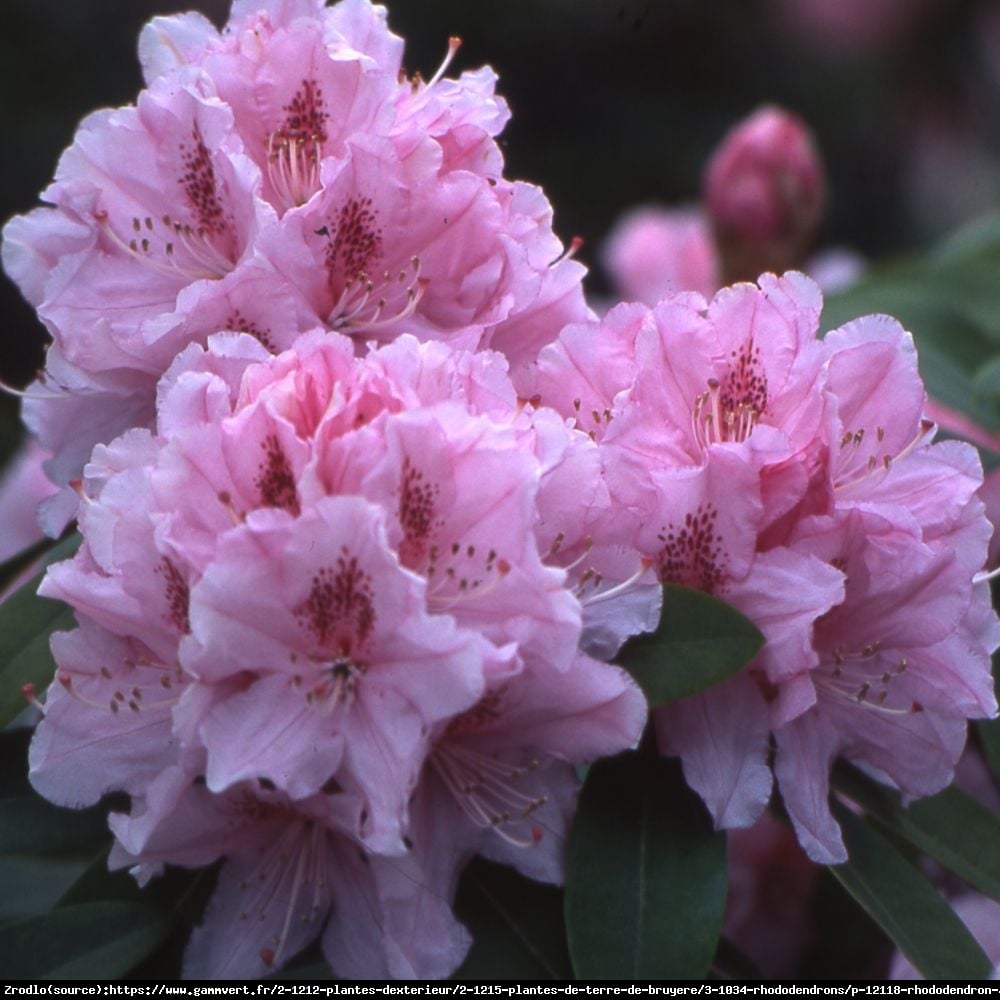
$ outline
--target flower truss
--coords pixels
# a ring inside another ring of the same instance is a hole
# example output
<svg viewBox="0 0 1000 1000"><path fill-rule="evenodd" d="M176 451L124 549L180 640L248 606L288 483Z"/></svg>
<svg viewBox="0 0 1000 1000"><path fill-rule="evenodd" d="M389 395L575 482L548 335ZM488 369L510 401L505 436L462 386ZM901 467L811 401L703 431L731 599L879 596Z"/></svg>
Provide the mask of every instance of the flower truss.
<svg viewBox="0 0 1000 1000"><path fill-rule="evenodd" d="M74 559L54 567L42 590L76 608L82 628L56 642L58 673L32 748L32 782L48 797L65 805L87 805L112 788L132 795L131 812L112 816L116 865L129 865L145 881L166 862L191 865L227 858L205 925L191 941L186 972L195 977L255 976L282 962L324 929L324 949L339 974L417 978L450 974L469 944L448 908L461 864L478 851L515 865L536 878L559 881L561 849L578 781L572 766L634 745L645 723L645 700L627 674L580 651L584 611L572 576L541 558L546 494L568 454L596 446L548 411L520 412L500 359L403 338L358 360L348 337L320 331L274 359L248 334L220 334L180 355L162 385L156 435L139 428L96 450L86 473L80 520L86 543Z"/></svg>
<svg viewBox="0 0 1000 1000"><path fill-rule="evenodd" d="M200 14L155 19L144 29L139 46L147 86L134 106L96 112L84 120L43 198L49 205L12 220L4 231L4 263L53 336L45 370L28 394L24 418L51 455L50 474L62 484L78 477L92 447L130 427L152 423L156 381L183 347L224 329L250 333L271 351L290 347L298 334L319 325L348 334L358 345L404 332L472 347L495 346L520 365L528 362L549 327L587 316L580 283L584 268L565 258L551 227L551 209L539 188L502 178L502 157L494 138L509 116L488 68L445 79L457 39L434 79L407 78L401 69L402 41L388 31L384 9L356 0L326 8L320 0L237 2L221 34Z"/></svg>

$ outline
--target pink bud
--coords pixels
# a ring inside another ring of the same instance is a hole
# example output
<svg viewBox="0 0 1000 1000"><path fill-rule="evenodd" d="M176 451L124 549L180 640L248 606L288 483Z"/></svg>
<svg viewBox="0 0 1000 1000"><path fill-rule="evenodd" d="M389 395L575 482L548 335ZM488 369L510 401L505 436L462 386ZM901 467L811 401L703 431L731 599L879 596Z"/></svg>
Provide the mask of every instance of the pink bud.
<svg viewBox="0 0 1000 1000"><path fill-rule="evenodd" d="M729 132L709 162L706 172L704 199L721 255L726 281L756 278L763 271L781 272L800 264L814 237L825 206L825 174L810 132L801 119L777 107L762 107Z"/></svg>

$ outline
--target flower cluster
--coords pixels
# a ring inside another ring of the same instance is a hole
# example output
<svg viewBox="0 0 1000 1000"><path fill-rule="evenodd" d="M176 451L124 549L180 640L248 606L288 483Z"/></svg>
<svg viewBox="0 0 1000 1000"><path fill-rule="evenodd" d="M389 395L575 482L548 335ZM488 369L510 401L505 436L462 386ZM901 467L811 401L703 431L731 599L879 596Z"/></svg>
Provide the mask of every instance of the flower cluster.
<svg viewBox="0 0 1000 1000"><path fill-rule="evenodd" d="M964 744L967 719L996 713L989 661L1000 634L980 572L989 540L977 453L961 442L934 443L912 337L887 316L868 316L818 339L821 292L797 271L716 290L719 266L710 253L691 258L678 290L652 305L621 303L597 321L582 297L582 267L563 253L541 190L505 179L496 137L509 115L488 69L445 77L458 42L429 82L401 71L402 44L369 0L237 0L221 33L199 14L153 19L139 40L146 85L135 106L94 114L83 123L39 209L6 225L3 262L53 335L45 371L28 391L24 413L62 493L47 500L49 525L75 515L84 541L75 558L50 568L40 592L73 606L79 627L52 640L57 668L31 748L31 782L51 801L80 808L115 790L129 795L128 811L112 813L112 862L145 883L167 866L222 865L213 898L186 951L185 973L196 978L258 976L278 968L316 937L340 976L424 978L450 975L463 960L470 938L451 911L461 868L477 853L558 884L582 764L636 746L649 717L643 692L613 660L629 637L656 629L664 583L698 589L734 605L766 638L758 656L723 683L653 711L659 750L677 756L719 828L749 828L761 818L776 782L802 848L814 862L840 863L847 853L828 804L831 762L841 755L912 797L946 786ZM712 202L733 207L725 271L770 247L781 267L809 245L822 201L822 180L798 133L781 130L780 183L755 196L776 163L750 154L775 138L770 118L714 182ZM693 218L685 246L705 249L703 223Z"/></svg>
<svg viewBox="0 0 1000 1000"><path fill-rule="evenodd" d="M96 112L84 121L42 198L51 205L12 220L4 230L3 263L53 335L44 373L28 393L24 419L51 455L48 472L60 484L77 478L93 446L133 426L152 425L155 383L182 348L223 329L250 333L272 352L290 347L299 334L319 325L348 334L360 344L404 332L472 347L496 347L524 365L554 325L586 317L579 264L565 258L551 227L551 209L539 188L505 180L496 136L509 116L488 68L447 80L443 74L459 43L453 39L441 70L429 81L404 75L401 42L386 27L385 11L364 0L347 0L327 9L322 0L238 0L221 34L200 14L154 19L141 34L140 54L147 85L135 106Z"/></svg>
<svg viewBox="0 0 1000 1000"><path fill-rule="evenodd" d="M646 702L627 674L579 652L583 610L572 580L542 559L538 540L552 531L544 512L566 454L593 446L551 412L520 413L503 367L491 353L470 354L404 337L358 361L348 337L317 331L274 359L248 335L219 334L181 354L162 382L157 435L137 428L96 453L87 470L80 521L86 542L74 560L53 567L41 592L68 601L81 615L82 628L56 640L59 671L32 749L32 781L49 799L76 807L114 788L132 795L132 813L113 817L117 865L131 865L144 880L166 862L191 865L227 858L205 927L191 941L186 972L198 978L259 975L292 955L326 923L323 948L341 975L445 976L459 964L469 941L448 908L462 863L479 851L546 881L559 881L561 848L578 781L572 766L632 746L644 727Z"/></svg>
<svg viewBox="0 0 1000 1000"><path fill-rule="evenodd" d="M827 803L829 767L838 754L854 760L911 795L928 795L947 785L965 740L965 718L996 713L989 658L1000 639L986 584L976 584L991 530L976 492L983 480L977 454L962 442L931 443L933 425L922 416L925 399L911 336L887 316L870 316L816 339L822 297L811 279L792 273L724 289L709 302L692 293L665 299L659 306L619 305L600 323L571 325L539 356L538 396L600 442L606 482L615 507L634 520L633 543L665 580L723 597L759 625L767 642L744 672L705 693L656 710L660 747L683 758L686 776L722 827L747 827L759 817L771 794L770 742L777 744L773 771L806 853L821 863L844 861L845 849Z"/></svg>

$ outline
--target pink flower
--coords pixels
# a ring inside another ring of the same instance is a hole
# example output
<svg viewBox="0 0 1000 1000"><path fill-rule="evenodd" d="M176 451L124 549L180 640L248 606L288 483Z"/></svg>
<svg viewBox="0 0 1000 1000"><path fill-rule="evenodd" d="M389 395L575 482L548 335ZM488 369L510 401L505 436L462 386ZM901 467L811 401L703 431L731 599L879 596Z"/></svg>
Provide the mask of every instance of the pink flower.
<svg viewBox="0 0 1000 1000"><path fill-rule="evenodd" d="M789 825L766 813L751 829L732 831L727 839L729 887L724 933L755 965L765 978L790 978L795 976L802 958L814 939L817 930L808 919L808 905L821 871L804 856Z"/></svg>
<svg viewBox="0 0 1000 1000"><path fill-rule="evenodd" d="M838 753L861 762L911 795L926 795L946 785L965 738L966 719L995 713L988 656L1000 640L997 622L975 577L982 566L990 529L975 493L982 475L973 449L954 441L932 446L912 339L889 317L866 317L816 340L821 300L815 285L800 274L725 288L709 303L692 294L669 297L652 310L621 304L599 324L569 326L539 357L539 398L570 417L598 443L612 517L632 524L633 542L663 581L694 587L727 600L759 626L767 644L744 672L698 695L658 709L654 715L660 747L681 757L688 782L702 795L718 827L748 827L761 813L771 793L770 743L777 740L776 776L801 842L812 858L829 863L845 856L826 803L829 765Z"/></svg>
<svg viewBox="0 0 1000 1000"><path fill-rule="evenodd" d="M816 705L776 733L778 752L775 766L785 802L807 853L817 861L837 861L847 856L823 795L830 761L839 754L862 763L878 776L913 796L929 795L948 785L965 742L965 719L995 715L996 707L990 671L990 655L1000 643L1000 630L984 584L975 584L992 530L976 493L983 480L975 450L957 442L930 443L930 424L921 416L925 400L911 337L888 317L867 317L830 334L825 341L829 389L836 399L838 416L830 473L836 498L833 512L800 521L789 544L844 570L845 600L816 623L814 635L820 665L807 675Z"/></svg>
<svg viewBox="0 0 1000 1000"><path fill-rule="evenodd" d="M302 337L296 349L273 358L249 335L221 334L183 352L162 381L157 434L137 429L96 452L87 470L81 520L85 543L75 559L52 568L43 589L76 607L82 632L55 645L60 669L32 749L32 780L49 798L78 807L113 787L130 791L136 806L114 822L120 862L149 878L163 862L194 865L227 858L219 889L188 954L188 973L200 976L255 975L286 960L329 921L323 947L341 974L424 977L452 972L469 941L449 911L460 867L479 851L551 882L561 878L561 851L578 784L573 766L634 744L646 720L645 699L624 673L583 653L585 587L580 579L545 561L538 541L558 531L551 499L590 473L578 456L597 447L550 412L521 409L498 355L465 353L405 336L359 360L348 338L324 332ZM265 926L235 946L233 927L253 909ZM239 888L259 868L269 888L257 895ZM345 920L344 914L363 899L372 923ZM424 927L417 913L429 904L435 916ZM79 782L80 765L96 776Z"/></svg>
<svg viewBox="0 0 1000 1000"><path fill-rule="evenodd" d="M0 521L4 526L3 538L0 542L0 561L9 559L42 538L36 514L36 507L55 491L42 469L42 464L47 455L33 442L29 441L10 459L0 478Z"/></svg>
<svg viewBox="0 0 1000 1000"><path fill-rule="evenodd" d="M777 107L763 107L737 125L723 140L706 168L704 204L719 247L723 273L730 280L751 278L766 270L780 271L800 263L813 240L825 206L825 179L822 163L803 121Z"/></svg>
<svg viewBox="0 0 1000 1000"><path fill-rule="evenodd" d="M4 232L4 264L53 335L47 371L30 390L25 419L53 457L46 470L60 485L78 476L93 444L152 421L154 385L182 348L223 330L249 332L273 353L291 347L298 335L318 326L350 332L360 343L408 332L465 346L497 346L523 370L563 323L587 317L580 284L582 267L565 258L551 227L551 209L539 189L502 179L502 159L494 138L508 117L488 69L445 80L443 74L458 45L454 40L440 72L427 83L400 75L401 41L386 28L385 11L363 0L347 0L329 9L318 0L236 3L222 33L197 14L155 19L142 33L140 52L148 84L134 107L98 112L84 121L43 198L51 205L10 221Z"/></svg>
<svg viewBox="0 0 1000 1000"><path fill-rule="evenodd" d="M721 285L715 244L709 225L698 208L667 209L649 206L633 209L619 219L603 247L602 257L617 292L625 299L654 304L667 295L684 291L693 291L710 297Z"/></svg>

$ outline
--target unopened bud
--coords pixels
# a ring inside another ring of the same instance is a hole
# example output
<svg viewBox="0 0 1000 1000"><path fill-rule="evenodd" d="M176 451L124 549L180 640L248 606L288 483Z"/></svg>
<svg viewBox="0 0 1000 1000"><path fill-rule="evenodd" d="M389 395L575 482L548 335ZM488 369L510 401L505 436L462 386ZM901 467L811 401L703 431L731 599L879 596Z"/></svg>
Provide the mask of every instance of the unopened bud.
<svg viewBox="0 0 1000 1000"><path fill-rule="evenodd" d="M813 137L801 119L777 107L763 107L739 124L726 136L708 163L703 197L719 249L726 282L755 278L764 271L781 272L800 265L813 241L825 208L825 174Z"/></svg>

